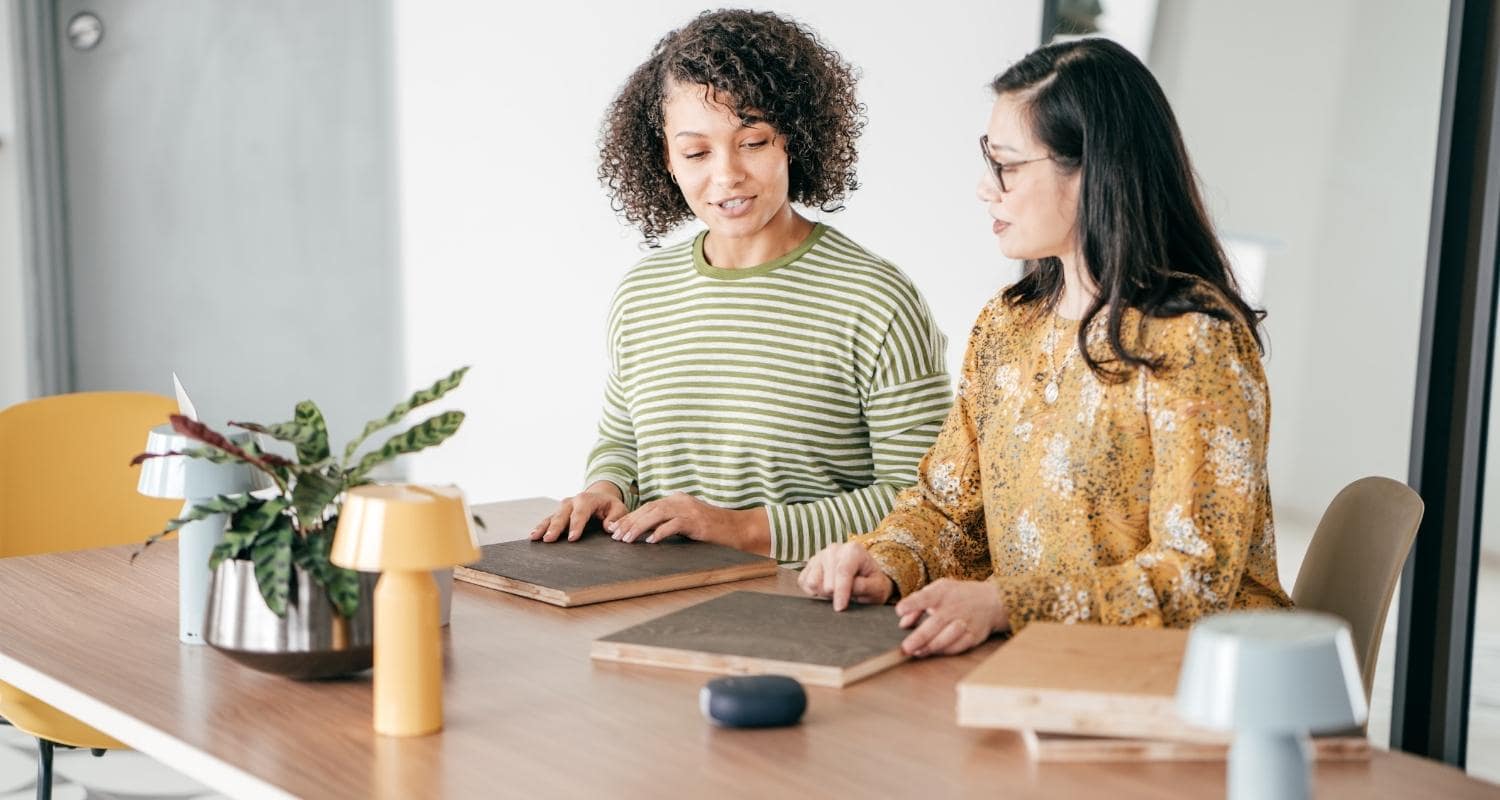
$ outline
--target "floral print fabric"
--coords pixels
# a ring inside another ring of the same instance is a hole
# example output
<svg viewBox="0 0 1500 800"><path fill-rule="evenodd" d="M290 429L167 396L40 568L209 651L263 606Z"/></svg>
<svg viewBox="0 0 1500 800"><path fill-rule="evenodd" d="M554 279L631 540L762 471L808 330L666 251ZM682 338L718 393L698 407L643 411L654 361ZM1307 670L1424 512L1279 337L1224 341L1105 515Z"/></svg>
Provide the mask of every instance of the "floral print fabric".
<svg viewBox="0 0 1500 800"><path fill-rule="evenodd" d="M983 310L971 334L957 399L936 442L920 464L918 485L904 491L876 530L858 537L905 596L942 577L990 581L1008 608L1013 631L1034 620L1153 626L1187 626L1202 616L1227 609L1292 605L1279 583L1265 455L1269 428L1269 401L1258 349L1247 326L1201 313L1145 320L1134 310L1124 313L1121 337L1128 351L1160 360L1158 369L1135 369L1118 382L1096 376L1078 352L1078 322L997 298ZM1088 330L1088 351L1110 368L1104 313Z"/></svg>

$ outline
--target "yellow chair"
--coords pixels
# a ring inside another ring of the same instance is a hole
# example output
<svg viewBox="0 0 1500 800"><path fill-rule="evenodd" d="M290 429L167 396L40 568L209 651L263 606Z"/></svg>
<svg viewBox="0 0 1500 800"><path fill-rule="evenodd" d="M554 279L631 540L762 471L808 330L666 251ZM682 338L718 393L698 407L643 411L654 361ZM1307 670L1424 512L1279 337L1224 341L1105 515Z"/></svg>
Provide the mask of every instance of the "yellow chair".
<svg viewBox="0 0 1500 800"><path fill-rule="evenodd" d="M180 502L145 497L136 492L138 471L128 466L131 458L144 449L148 430L178 410L173 399L151 394L122 392L92 392L46 397L0 410L0 558L135 543L158 531L180 508ZM96 755L125 745L5 683L0 683L0 717L38 740L38 799L51 797L52 751L56 745L92 749Z"/></svg>
<svg viewBox="0 0 1500 800"><path fill-rule="evenodd" d="M1424 511L1424 502L1415 491L1403 483L1383 477L1365 477L1350 484L1337 494L1320 520L1297 576L1292 595L1296 607L1333 614L1347 620L1360 664L1367 703L1371 692L1377 656L1388 608Z"/></svg>

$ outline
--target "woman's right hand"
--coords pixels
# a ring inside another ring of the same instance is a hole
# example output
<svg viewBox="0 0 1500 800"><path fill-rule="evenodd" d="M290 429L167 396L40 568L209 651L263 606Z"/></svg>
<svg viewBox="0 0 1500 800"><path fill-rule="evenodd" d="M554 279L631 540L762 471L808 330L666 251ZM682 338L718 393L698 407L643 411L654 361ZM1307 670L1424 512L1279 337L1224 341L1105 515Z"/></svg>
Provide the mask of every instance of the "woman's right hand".
<svg viewBox="0 0 1500 800"><path fill-rule="evenodd" d="M593 484L577 495L562 500L557 511L539 523L530 534L530 541L554 542L567 530L567 541L578 541L589 521L596 518L605 523L611 523L626 515L628 511L618 486L608 481L600 481Z"/></svg>
<svg viewBox="0 0 1500 800"><path fill-rule="evenodd" d="M835 612L844 610L851 600L863 604L883 604L889 600L894 590L894 585L865 547L856 543L846 542L827 546L808 561L798 578L799 586L810 596L831 598Z"/></svg>

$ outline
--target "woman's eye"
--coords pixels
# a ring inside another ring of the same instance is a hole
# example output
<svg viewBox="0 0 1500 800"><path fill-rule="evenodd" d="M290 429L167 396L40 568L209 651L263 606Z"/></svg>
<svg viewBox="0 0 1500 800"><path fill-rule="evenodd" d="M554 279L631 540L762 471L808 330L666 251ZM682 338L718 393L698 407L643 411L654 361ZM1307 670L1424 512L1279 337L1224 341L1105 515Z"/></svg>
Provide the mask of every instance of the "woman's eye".
<svg viewBox="0 0 1500 800"><path fill-rule="evenodd" d="M706 151L698 151L700 152L686 153L684 154L684 158L692 160L702 159L707 153Z"/></svg>
<svg viewBox="0 0 1500 800"><path fill-rule="evenodd" d="M766 140L759 140L755 141L746 142L744 146L750 149L758 149L764 146L768 143Z"/></svg>

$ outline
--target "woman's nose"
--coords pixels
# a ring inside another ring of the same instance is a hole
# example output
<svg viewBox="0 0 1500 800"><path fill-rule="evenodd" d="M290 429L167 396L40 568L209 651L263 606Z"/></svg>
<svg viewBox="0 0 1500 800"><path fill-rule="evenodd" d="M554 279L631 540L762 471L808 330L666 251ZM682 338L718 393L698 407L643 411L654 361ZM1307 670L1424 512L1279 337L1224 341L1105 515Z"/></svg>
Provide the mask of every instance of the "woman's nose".
<svg viewBox="0 0 1500 800"><path fill-rule="evenodd" d="M1001 201L1002 194L994 178L988 175L983 175L976 186L976 196L982 202L987 204Z"/></svg>
<svg viewBox="0 0 1500 800"><path fill-rule="evenodd" d="M732 187L744 180L745 172L737 157L733 155L727 155L717 160L713 178L715 183L722 187Z"/></svg>

